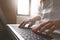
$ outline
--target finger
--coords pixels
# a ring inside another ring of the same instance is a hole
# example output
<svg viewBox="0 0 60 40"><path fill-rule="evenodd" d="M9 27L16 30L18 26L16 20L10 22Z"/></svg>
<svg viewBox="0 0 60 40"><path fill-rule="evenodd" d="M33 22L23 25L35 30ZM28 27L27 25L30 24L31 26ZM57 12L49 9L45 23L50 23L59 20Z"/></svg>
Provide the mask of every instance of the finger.
<svg viewBox="0 0 60 40"><path fill-rule="evenodd" d="M20 26L20 28L23 28L27 22L25 21L23 21Z"/></svg>
<svg viewBox="0 0 60 40"><path fill-rule="evenodd" d="M45 26L47 24L52 22L49 21L47 22L45 22L39 25L38 29L40 29L40 28Z"/></svg>
<svg viewBox="0 0 60 40"><path fill-rule="evenodd" d="M46 28L47 26L50 25L51 23L50 21L46 22L40 25L39 25L39 27L32 31L36 32L36 33L41 33L45 27ZM40 28L44 27L43 29ZM40 29L42 30L40 31ZM51 27L49 26L49 27ZM47 24L47 25L46 24ZM45 25L46 25L46 26Z"/></svg>
<svg viewBox="0 0 60 40"><path fill-rule="evenodd" d="M36 29L32 29L34 33L38 33Z"/></svg>
<svg viewBox="0 0 60 40"><path fill-rule="evenodd" d="M51 35L56 28L54 24L46 33L47 35Z"/></svg>
<svg viewBox="0 0 60 40"><path fill-rule="evenodd" d="M35 23L33 23L31 22L28 27L29 28Z"/></svg>
<svg viewBox="0 0 60 40"><path fill-rule="evenodd" d="M49 23L47 24L40 28L42 29L38 29L40 30L40 33L44 32L44 31L49 28L54 24Z"/></svg>
<svg viewBox="0 0 60 40"><path fill-rule="evenodd" d="M50 25L49 28L51 25L50 26L51 22L49 21L47 22L46 22L42 24L36 29L38 32L42 32L44 28L45 31L46 28L46 26L47 28L49 24Z"/></svg>
<svg viewBox="0 0 60 40"><path fill-rule="evenodd" d="M22 26L24 22L24 21L20 24L19 28L22 27Z"/></svg>

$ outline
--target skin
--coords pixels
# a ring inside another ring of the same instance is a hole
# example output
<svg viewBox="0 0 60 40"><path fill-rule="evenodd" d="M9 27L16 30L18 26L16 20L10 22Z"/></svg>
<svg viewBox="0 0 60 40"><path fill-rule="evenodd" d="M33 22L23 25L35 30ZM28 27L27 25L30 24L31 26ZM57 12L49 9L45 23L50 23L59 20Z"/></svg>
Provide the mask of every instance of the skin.
<svg viewBox="0 0 60 40"><path fill-rule="evenodd" d="M55 29L60 28L59 25L60 27L60 20L52 20L54 19L50 20L39 25L38 28L32 30L36 33L40 33L41 33L45 31L47 28L48 30L49 31L45 32L46 34L47 35L51 35ZM39 31L40 32L38 32L38 31Z"/></svg>
<svg viewBox="0 0 60 40"><path fill-rule="evenodd" d="M60 24L60 20L54 20L52 19L39 25L38 28L34 29L33 30L32 28L33 32L38 33L42 33L43 32L47 29L48 29L48 31L44 33L47 35L51 35L55 29L59 28ZM24 26L28 23L29 23L29 27L30 27L37 21L41 19L41 17L39 16L37 16L32 19L25 21L23 21L19 27L20 28L24 28ZM41 0L40 3L42 7L43 5L42 6L43 1L44 1L46 0ZM39 31L40 32L38 32L38 31Z"/></svg>
<svg viewBox="0 0 60 40"><path fill-rule="evenodd" d="M60 20L54 20L52 19L39 25L38 28L34 29L33 30L32 28L33 32L38 33L42 33L43 32L47 29L49 30L46 32L46 35L51 35L55 29L59 28L60 24ZM19 27L20 28L24 28L24 27L27 23L31 23L29 25L30 28L36 21L40 20L41 17L39 16L38 16L34 17L34 18L27 21L23 21ZM39 31L40 32L38 32L38 31Z"/></svg>
<svg viewBox="0 0 60 40"><path fill-rule="evenodd" d="M19 28L23 28L25 25L29 23L29 27L31 27L36 21L40 20L41 17L39 16L37 16L33 18L26 21L23 21L19 27Z"/></svg>

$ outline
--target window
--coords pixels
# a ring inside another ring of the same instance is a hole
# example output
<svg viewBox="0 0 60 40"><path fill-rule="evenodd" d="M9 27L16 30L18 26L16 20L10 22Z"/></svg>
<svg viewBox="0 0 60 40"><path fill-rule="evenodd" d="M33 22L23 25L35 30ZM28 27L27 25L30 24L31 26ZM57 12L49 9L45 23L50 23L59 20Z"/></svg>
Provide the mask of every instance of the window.
<svg viewBox="0 0 60 40"><path fill-rule="evenodd" d="M31 0L31 17L32 17L36 16L39 12L40 2L40 0Z"/></svg>
<svg viewBox="0 0 60 40"><path fill-rule="evenodd" d="M18 0L18 14L23 15L29 15L29 0Z"/></svg>
<svg viewBox="0 0 60 40"><path fill-rule="evenodd" d="M23 15L31 15L32 16L37 14L38 13L38 9L40 4L40 0L18 0L18 14Z"/></svg>

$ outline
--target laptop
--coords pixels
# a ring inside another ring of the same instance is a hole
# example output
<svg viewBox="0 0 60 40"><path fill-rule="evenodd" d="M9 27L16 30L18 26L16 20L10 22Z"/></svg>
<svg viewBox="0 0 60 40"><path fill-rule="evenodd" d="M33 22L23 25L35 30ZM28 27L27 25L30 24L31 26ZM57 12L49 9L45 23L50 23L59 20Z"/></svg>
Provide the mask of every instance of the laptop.
<svg viewBox="0 0 60 40"><path fill-rule="evenodd" d="M15 32L13 33L19 38L16 40L52 40L53 38L52 37L41 34L39 35L35 33L30 29L26 28L19 28L19 24L7 24L7 25L13 32L11 33Z"/></svg>

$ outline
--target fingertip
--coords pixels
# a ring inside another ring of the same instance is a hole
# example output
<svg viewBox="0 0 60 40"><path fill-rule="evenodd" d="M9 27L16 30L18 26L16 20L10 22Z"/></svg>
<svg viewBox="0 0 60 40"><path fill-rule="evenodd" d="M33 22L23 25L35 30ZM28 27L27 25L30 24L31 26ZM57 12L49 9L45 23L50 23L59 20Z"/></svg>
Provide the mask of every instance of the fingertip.
<svg viewBox="0 0 60 40"><path fill-rule="evenodd" d="M53 31L55 30L55 26L54 25L45 33L48 35L52 35Z"/></svg>

